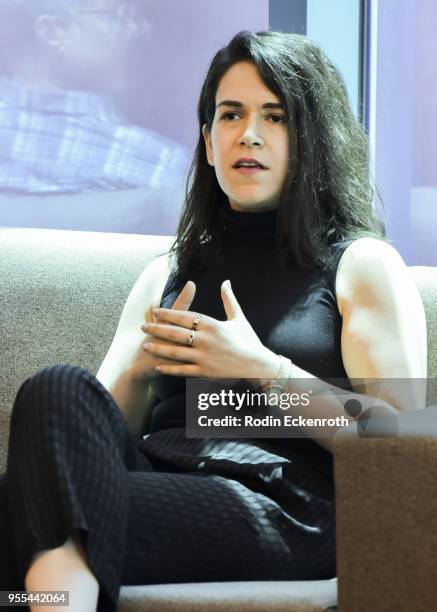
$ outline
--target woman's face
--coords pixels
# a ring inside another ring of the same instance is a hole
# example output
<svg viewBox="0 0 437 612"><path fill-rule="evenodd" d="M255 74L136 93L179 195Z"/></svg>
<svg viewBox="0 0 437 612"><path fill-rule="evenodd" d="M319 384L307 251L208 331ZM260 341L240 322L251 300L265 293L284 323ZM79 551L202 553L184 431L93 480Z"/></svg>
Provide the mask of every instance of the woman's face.
<svg viewBox="0 0 437 612"><path fill-rule="evenodd" d="M255 66L251 62L244 61L233 65L220 80L216 95L216 109L210 133L205 124L202 129L206 145L208 163L214 167L219 184L229 199L231 208L238 211L259 212L277 208L281 190L288 171L288 153L289 149L287 123L284 109L279 99L262 81ZM263 166L248 167L243 165L242 158L255 160Z"/></svg>

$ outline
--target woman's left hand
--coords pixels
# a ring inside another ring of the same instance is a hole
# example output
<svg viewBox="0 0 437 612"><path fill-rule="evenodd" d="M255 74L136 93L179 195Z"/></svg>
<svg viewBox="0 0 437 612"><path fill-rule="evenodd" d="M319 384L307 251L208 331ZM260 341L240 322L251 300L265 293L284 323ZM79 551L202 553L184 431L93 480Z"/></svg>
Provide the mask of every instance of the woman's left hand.
<svg viewBox="0 0 437 612"><path fill-rule="evenodd" d="M186 362L180 365L159 365L159 371L164 374L182 376L213 378L236 378L255 379L276 377L279 367L279 357L263 345L245 316L229 284L226 280L220 289L227 320L221 321L202 314L191 345L186 344L197 316L196 312L159 308L153 310L156 322L141 326L142 330L157 339L143 346L144 350L155 356ZM158 343L160 338L173 343L167 344Z"/></svg>

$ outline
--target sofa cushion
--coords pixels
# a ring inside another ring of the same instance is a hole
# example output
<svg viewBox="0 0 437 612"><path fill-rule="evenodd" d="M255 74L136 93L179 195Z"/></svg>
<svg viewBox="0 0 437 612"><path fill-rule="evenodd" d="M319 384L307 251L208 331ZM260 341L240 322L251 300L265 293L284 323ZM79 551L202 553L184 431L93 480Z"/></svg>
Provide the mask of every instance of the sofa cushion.
<svg viewBox="0 0 437 612"><path fill-rule="evenodd" d="M10 413L17 391L24 380L41 368L56 363L70 363L82 366L96 373L112 341L126 299L139 274L152 259L169 248L172 237L20 228L4 228L0 229L0 249L2 266L0 279L0 474L5 468Z"/></svg>
<svg viewBox="0 0 437 612"><path fill-rule="evenodd" d="M426 317L427 331L427 374L428 378L427 385L427 398L426 405L432 405L437 404L437 268L425 266L411 266L409 269L420 293L424 307ZM414 320L411 324L414 325Z"/></svg>
<svg viewBox="0 0 437 612"><path fill-rule="evenodd" d="M320 612L330 609L336 610L337 592L337 578L323 580L291 581L222 582L175 584L139 586L125 586L121 588L118 612L227 612L231 610L237 612Z"/></svg>

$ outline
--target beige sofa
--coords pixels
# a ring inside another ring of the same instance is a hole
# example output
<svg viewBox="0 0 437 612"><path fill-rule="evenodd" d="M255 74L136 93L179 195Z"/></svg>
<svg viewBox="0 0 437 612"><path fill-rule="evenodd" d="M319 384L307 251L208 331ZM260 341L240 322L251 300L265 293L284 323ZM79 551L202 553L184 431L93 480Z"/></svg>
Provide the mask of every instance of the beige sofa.
<svg viewBox="0 0 437 612"><path fill-rule="evenodd" d="M353 427L337 434L334 454L337 503L337 579L317 581L197 583L121 587L119 611L264 611L317 612L337 609L343 612L416 612L434 609L437 601L437 409L432 407L401 416L401 435L395 438L360 438ZM0 227L0 356L0 473L5 469L9 414L17 391L23 380L40 368L53 363L76 363L96 373L111 342L125 299L140 272L151 259L168 248L172 238L167 237ZM428 332L428 404L437 404L436 376L437 370L437 269L416 266L410 269L418 285L426 309Z"/></svg>

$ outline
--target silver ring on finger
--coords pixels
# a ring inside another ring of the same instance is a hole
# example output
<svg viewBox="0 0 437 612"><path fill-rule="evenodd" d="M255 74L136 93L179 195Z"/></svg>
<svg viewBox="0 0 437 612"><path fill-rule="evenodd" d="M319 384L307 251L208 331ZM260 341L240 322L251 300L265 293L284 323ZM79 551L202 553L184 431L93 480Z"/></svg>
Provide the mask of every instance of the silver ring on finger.
<svg viewBox="0 0 437 612"><path fill-rule="evenodd" d="M195 331L193 330L191 330L186 342L188 346L193 346L194 338L195 340Z"/></svg>
<svg viewBox="0 0 437 612"><path fill-rule="evenodd" d="M197 314L195 318L192 323L192 330L197 330L199 323L201 319L201 314Z"/></svg>

